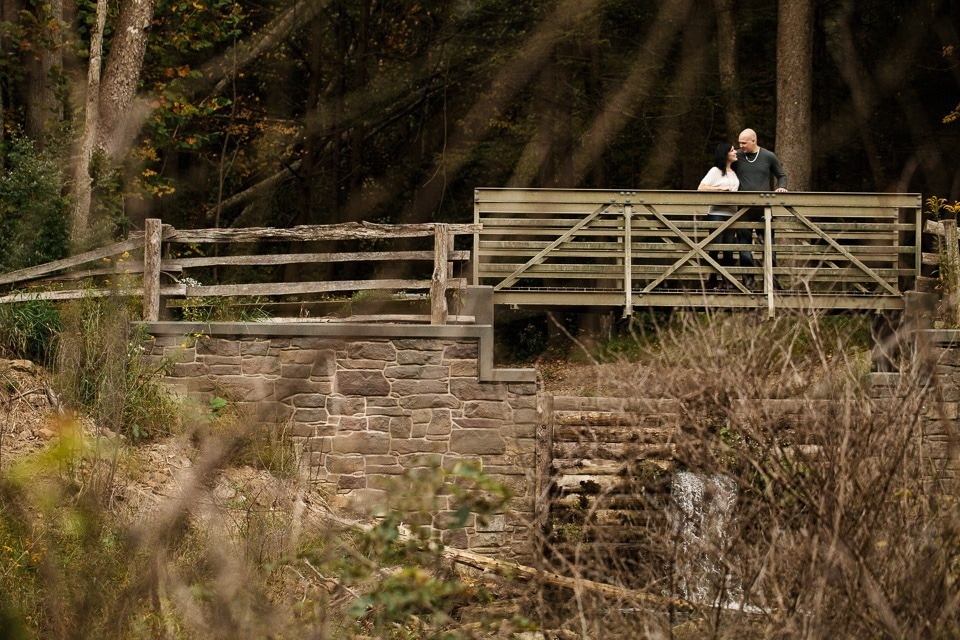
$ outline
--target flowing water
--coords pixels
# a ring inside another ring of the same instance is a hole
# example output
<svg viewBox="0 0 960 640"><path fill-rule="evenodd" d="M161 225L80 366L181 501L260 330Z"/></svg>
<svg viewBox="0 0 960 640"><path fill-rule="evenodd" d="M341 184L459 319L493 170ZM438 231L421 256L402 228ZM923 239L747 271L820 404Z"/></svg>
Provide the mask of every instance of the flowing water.
<svg viewBox="0 0 960 640"><path fill-rule="evenodd" d="M678 544L674 571L679 595L692 602L716 606L741 608L743 592L739 578L729 568L734 565L731 553L737 495L736 482L731 478L721 474L706 475L682 471L674 475L671 489L674 507L675 528Z"/></svg>

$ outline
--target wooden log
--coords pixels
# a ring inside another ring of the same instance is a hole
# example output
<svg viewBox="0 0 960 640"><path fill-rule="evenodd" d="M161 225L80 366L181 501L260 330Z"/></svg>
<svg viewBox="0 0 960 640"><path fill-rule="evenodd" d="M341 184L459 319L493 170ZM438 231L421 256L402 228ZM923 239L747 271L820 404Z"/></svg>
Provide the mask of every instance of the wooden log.
<svg viewBox="0 0 960 640"><path fill-rule="evenodd" d="M0 285L29 281L38 277L97 260L135 250L143 246L143 238L134 238L60 260L0 275Z"/></svg>
<svg viewBox="0 0 960 640"><path fill-rule="evenodd" d="M326 225L302 225L290 228L253 227L233 229L174 230L167 239L171 242L186 243L210 243L280 241L358 240L421 237L428 237L434 235L436 224L432 223L416 224L381 224L366 222L354 222L349 223ZM448 224L448 232L455 234L471 234L479 232L483 226L479 224Z"/></svg>

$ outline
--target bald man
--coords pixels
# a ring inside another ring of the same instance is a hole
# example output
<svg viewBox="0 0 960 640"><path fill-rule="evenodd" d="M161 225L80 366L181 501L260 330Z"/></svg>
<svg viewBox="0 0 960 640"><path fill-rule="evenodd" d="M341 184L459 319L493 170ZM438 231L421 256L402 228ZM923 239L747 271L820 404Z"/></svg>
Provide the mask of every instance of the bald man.
<svg viewBox="0 0 960 640"><path fill-rule="evenodd" d="M771 151L760 147L757 142L757 134L753 129L747 128L742 131L738 138L738 162L735 170L740 181L740 192L749 191L770 191L772 184L772 178L776 178L775 192L787 192L787 175L776 155ZM751 207L742 220L756 222L763 219L763 207ZM748 229L738 230L737 242L741 244L752 244L752 231ZM740 252L740 266L755 266L752 252ZM754 276L744 276L744 283L749 289L755 286ZM776 257L774 253L772 267L776 267ZM776 278L774 278L774 287L779 288ZM771 240L773 235L771 230Z"/></svg>

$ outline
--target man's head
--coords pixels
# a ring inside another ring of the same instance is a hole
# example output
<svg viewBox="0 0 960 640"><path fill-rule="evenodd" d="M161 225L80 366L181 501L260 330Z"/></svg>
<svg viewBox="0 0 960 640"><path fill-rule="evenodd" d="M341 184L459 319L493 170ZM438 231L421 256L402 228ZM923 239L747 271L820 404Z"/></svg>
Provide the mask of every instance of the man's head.
<svg viewBox="0 0 960 640"><path fill-rule="evenodd" d="M738 137L738 143L740 150L746 153L756 153L759 148L757 142L757 136L755 131L749 128L743 130Z"/></svg>

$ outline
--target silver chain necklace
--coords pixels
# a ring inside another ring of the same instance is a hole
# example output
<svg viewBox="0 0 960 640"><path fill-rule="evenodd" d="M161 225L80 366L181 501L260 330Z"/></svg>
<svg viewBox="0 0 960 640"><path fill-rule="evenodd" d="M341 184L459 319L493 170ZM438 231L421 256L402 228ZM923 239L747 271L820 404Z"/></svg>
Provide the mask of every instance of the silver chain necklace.
<svg viewBox="0 0 960 640"><path fill-rule="evenodd" d="M758 159L760 151L760 147L757 151L753 160L750 160L747 155L744 151L744 156L745 160L749 163L753 163Z"/></svg>

